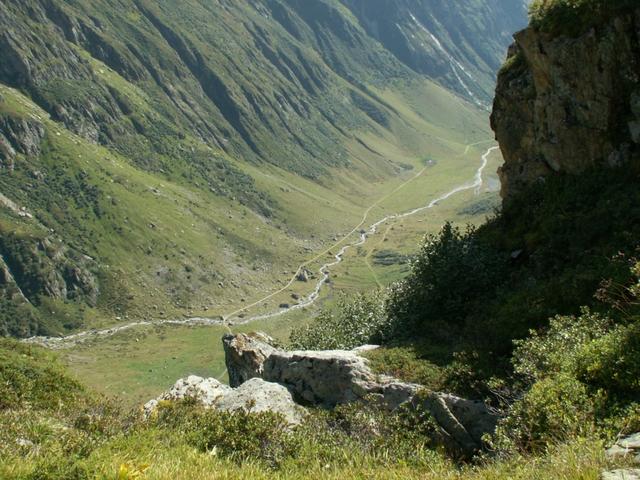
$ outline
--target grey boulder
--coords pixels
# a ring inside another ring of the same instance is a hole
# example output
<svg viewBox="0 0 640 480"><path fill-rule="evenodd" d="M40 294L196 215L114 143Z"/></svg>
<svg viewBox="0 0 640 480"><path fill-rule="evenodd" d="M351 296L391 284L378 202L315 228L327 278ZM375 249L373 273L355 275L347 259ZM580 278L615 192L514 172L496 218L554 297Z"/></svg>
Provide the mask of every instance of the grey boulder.
<svg viewBox="0 0 640 480"><path fill-rule="evenodd" d="M602 473L602 480L640 480L640 469L620 469L616 470L610 471Z"/></svg>
<svg viewBox="0 0 640 480"><path fill-rule="evenodd" d="M226 395L216 404L216 408L223 411L235 411L242 410L253 413L270 412L281 414L285 419L289 425L297 425L301 423L306 414L306 410L295 403L290 392L283 386L278 384L267 382L258 378L252 378Z"/></svg>
<svg viewBox="0 0 640 480"><path fill-rule="evenodd" d="M606 456L612 459L630 458L634 462L640 464L640 432L619 438L616 443L606 451Z"/></svg>

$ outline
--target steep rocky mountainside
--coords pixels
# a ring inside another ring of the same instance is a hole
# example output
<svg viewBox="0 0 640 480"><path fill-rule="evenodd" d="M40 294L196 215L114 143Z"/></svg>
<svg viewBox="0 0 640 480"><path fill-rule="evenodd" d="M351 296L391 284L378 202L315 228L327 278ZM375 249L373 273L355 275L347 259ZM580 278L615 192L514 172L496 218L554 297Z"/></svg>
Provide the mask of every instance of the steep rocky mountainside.
<svg viewBox="0 0 640 480"><path fill-rule="evenodd" d="M34 1L4 2L0 9L2 30L0 82L24 91L64 126L89 140L113 146L147 169L172 168L156 156L172 155L170 139L188 133L210 145L254 161L273 162L303 175L318 176L326 166L344 163L333 139L343 130L362 122L362 113L383 124L388 114L364 86L412 76L413 71L422 73L472 100L490 100L494 76L510 34L524 21L524 5L516 0L503 7L492 1L467 0L452 7L440 1L386 2L265 0L252 2L184 2L106 1ZM91 64L93 59L103 62L125 80L141 87L153 100L148 111L141 108ZM140 137L148 139L149 145L141 145ZM355 19L341 3L352 9Z"/></svg>
<svg viewBox="0 0 640 480"><path fill-rule="evenodd" d="M291 251L302 252L315 246L313 239L335 233L322 230L320 221L305 221L294 207L301 199L316 202L309 189L344 213L376 182L389 180L406 173L434 151L445 157L486 136L483 108L490 98L491 80L503 55L507 35L524 21L524 7L516 0L506 10L493 1L466 0L449 9L438 1L364 3L335 0L152 1L142 0L11 0L0 3L0 211L3 313L0 317L0 332L18 335L59 331L113 316L183 313L188 305L212 306L228 296L231 283L234 302L274 282L272 271L294 262ZM349 215L330 220L327 208L324 220L346 229ZM291 189L291 174L302 188Z"/></svg>
<svg viewBox="0 0 640 480"><path fill-rule="evenodd" d="M367 33L379 41L401 61L415 71L437 79L444 85L480 105L489 105L494 95L495 73L502 64L505 44L510 42L512 33L524 27L527 1L517 1L503 2L496 0L477 2L472 1L454 2L443 0L343 0L361 22Z"/></svg>
<svg viewBox="0 0 640 480"><path fill-rule="evenodd" d="M511 48L509 58L499 76L492 122L505 159L505 164L501 170L503 198L509 198L548 175L556 173L578 174L592 167L630 165L638 165L640 159L640 9L627 8L627 12L576 36L560 35L530 27L517 34L515 43Z"/></svg>

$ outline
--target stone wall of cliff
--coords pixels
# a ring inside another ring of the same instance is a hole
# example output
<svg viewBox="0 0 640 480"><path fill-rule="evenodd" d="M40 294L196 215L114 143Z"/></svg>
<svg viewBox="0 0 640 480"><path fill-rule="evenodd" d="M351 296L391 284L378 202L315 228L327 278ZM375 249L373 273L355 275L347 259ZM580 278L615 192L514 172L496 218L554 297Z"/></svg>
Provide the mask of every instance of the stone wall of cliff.
<svg viewBox="0 0 640 480"><path fill-rule="evenodd" d="M520 191L554 173L577 174L593 166L614 166L640 163L640 7L621 15L578 36L550 35L530 27L516 34L506 63L499 75L491 122L506 161L500 171L503 198L507 201Z"/></svg>

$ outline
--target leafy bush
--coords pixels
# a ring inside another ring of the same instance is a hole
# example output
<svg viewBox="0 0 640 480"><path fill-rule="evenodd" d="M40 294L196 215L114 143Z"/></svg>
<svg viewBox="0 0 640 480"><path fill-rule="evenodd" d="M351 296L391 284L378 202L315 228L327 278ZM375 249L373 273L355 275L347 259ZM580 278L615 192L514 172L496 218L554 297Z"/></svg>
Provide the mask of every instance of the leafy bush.
<svg viewBox="0 0 640 480"><path fill-rule="evenodd" d="M512 452L516 450L531 452L543 452L549 445L563 442L568 439L589 434L594 427L595 413L595 401L588 393L584 384L567 374L561 374L550 378L545 378L535 383L531 389L518 401L513 405L508 415L498 428L497 436L498 440L497 445L500 449Z"/></svg>
<svg viewBox="0 0 640 480"><path fill-rule="evenodd" d="M428 235L411 265L411 272L407 279L395 285L390 291L387 310L391 318L389 335L397 337L416 335L416 333L433 335L436 324L445 325L447 330L454 326L462 326L467 316L474 308L475 300L495 290L496 286L505 275L505 262L499 253L481 242L475 230L470 226L464 232L447 222L438 235Z"/></svg>
<svg viewBox="0 0 640 480"><path fill-rule="evenodd" d="M497 437L500 448L539 452L549 445L582 435L598 432L604 435L612 435L628 429L631 425L640 426L640 405L637 401L640 393L640 324L637 320L629 325L616 325L609 319L585 309L579 317L557 317L551 320L549 329L543 333L533 332L528 339L516 342L514 353L514 370L524 381L525 394L515 402L498 431Z"/></svg>
<svg viewBox="0 0 640 480"><path fill-rule="evenodd" d="M640 323L627 326L618 326L606 335L600 337L589 343L576 353L573 367L577 378L594 389L600 389L616 395L636 399L640 398Z"/></svg>
<svg viewBox="0 0 640 480"><path fill-rule="evenodd" d="M299 465L318 462L340 464L346 456L369 456L383 462L398 462L424 465L434 455L427 450L435 425L428 414L408 408L392 414L380 406L356 403L337 406L334 410L312 409L303 424L291 429L281 416L270 412L256 413L240 410L233 412L223 412L206 409L191 400L174 402L162 402L152 424L164 430L170 435L178 431L187 443L202 452L221 458L227 458L238 464L249 462L269 468L282 470L292 463Z"/></svg>
<svg viewBox="0 0 640 480"><path fill-rule="evenodd" d="M342 298L335 313L325 310L309 325L293 330L291 336L291 347L297 349L309 350L316 349L324 350L339 349L350 349L367 344L379 342L383 332L387 327L387 318L384 306L384 295L379 292L364 294L359 294L350 299Z"/></svg>
<svg viewBox="0 0 640 480"><path fill-rule="evenodd" d="M611 326L611 321L597 314L593 314L587 309L583 309L582 315L578 317L568 316L558 316L552 319L548 329L543 332L532 331L529 338L514 342L516 346L513 354L514 362L514 371L531 382L541 379L550 375L571 369L569 366L578 353L589 345L595 340L605 336Z"/></svg>

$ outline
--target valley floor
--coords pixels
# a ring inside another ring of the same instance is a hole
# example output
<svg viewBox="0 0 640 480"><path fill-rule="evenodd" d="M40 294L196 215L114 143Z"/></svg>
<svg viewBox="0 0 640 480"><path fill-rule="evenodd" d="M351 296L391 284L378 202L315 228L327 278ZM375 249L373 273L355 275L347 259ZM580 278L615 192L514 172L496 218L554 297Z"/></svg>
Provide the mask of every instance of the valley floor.
<svg viewBox="0 0 640 480"><path fill-rule="evenodd" d="M246 308L246 318L235 318L229 325L213 318L211 325L202 325L207 319L161 320L130 324L131 328L118 329L113 327L89 333L83 337L72 336L66 341L49 340L54 348L62 347L68 366L82 381L104 393L121 397L129 404L143 403L171 385L176 379L192 374L226 380L226 372L220 339L225 332L263 331L286 344L291 330L310 321L321 308L329 308L342 296L370 290L402 278L407 273L407 260L388 265L375 262L376 254L390 251L407 259L414 252L424 234L438 231L444 222L452 219L456 224L482 223L497 204L496 178L495 173L501 160L499 153L492 146L488 151L484 142L466 147L462 154L478 170L467 169L469 176L446 193L434 191L428 172L416 176L376 203L379 209L389 219L372 233L368 227L367 242L357 246L362 240L360 230L374 214L369 209L358 226L334 246L326 249L304 264L313 272L325 269L321 262L336 263L337 248L350 237L354 246L342 254L343 261L331 267L331 283L321 283L318 277L307 282L290 281L288 286ZM280 303L291 302L291 294L306 296L314 285L324 287L319 290L318 302L299 309L278 309ZM482 186L478 185L477 173L482 173ZM432 198L420 196L433 190ZM421 204L427 207L413 207Z"/></svg>

